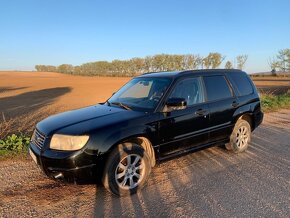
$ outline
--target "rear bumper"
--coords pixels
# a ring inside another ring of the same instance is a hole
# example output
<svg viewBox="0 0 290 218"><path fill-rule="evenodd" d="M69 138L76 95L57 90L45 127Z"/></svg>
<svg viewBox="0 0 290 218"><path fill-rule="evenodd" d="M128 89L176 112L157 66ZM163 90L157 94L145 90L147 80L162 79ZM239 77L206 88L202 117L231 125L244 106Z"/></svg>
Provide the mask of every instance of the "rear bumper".
<svg viewBox="0 0 290 218"><path fill-rule="evenodd" d="M254 129L258 127L262 122L263 121L264 113L262 111L258 111L260 112L255 113L254 120Z"/></svg>
<svg viewBox="0 0 290 218"><path fill-rule="evenodd" d="M63 179L70 182L83 181L88 181L93 179L97 179L101 174L103 169L103 164L98 160L99 158L95 155L89 155L84 152L80 151L72 152L67 152L48 150L42 151L35 145L32 142L30 145L30 154L33 158L36 163L47 176L54 179Z"/></svg>

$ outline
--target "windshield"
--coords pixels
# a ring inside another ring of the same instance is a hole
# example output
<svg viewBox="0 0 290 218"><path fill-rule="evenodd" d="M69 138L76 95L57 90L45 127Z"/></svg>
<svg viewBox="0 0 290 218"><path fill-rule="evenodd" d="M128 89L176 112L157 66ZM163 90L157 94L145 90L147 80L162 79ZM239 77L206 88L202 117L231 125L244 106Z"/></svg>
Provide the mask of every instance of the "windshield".
<svg viewBox="0 0 290 218"><path fill-rule="evenodd" d="M156 108L160 100L165 93L170 84L171 79L167 78L134 78L125 85L108 100L107 102L110 106L111 104L121 106L124 108L135 110L150 111Z"/></svg>

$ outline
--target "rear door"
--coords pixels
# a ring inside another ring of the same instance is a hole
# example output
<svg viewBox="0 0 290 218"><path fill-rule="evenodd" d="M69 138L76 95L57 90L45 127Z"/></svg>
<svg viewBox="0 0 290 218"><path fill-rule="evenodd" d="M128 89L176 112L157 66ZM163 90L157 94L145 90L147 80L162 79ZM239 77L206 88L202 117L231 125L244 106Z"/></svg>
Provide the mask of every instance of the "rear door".
<svg viewBox="0 0 290 218"><path fill-rule="evenodd" d="M228 138L231 133L233 125L232 123L233 115L236 109L239 105L238 100L234 94L229 82L223 74L218 75L204 76L203 78L205 86L206 94L210 115L210 132L209 141L212 142L222 140Z"/></svg>
<svg viewBox="0 0 290 218"><path fill-rule="evenodd" d="M172 90L167 99L172 98L184 98L187 102L187 108L180 110L175 110L170 112L162 113L162 118L159 124L159 137L161 142L159 152L161 158L174 153L183 151L202 144L206 144L208 140L208 134L207 129L209 126L209 112L207 103L205 103L204 92L204 88L201 77L195 77L189 78L182 79L176 83Z"/></svg>

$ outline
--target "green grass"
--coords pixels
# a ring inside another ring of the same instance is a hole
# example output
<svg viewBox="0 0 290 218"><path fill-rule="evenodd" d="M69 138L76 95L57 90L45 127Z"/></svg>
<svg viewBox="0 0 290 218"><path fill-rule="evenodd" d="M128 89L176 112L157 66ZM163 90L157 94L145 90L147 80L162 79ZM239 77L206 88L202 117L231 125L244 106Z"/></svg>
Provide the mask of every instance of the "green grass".
<svg viewBox="0 0 290 218"><path fill-rule="evenodd" d="M290 93L286 93L288 94L279 95L275 96L276 95L269 95L262 94L261 96L261 100L262 110L265 112L277 111L279 109L286 108L290 108Z"/></svg>
<svg viewBox="0 0 290 218"><path fill-rule="evenodd" d="M28 147L30 142L30 138L22 135L18 135L12 134L3 139L0 140L0 158L3 159L21 155L26 154L27 154L28 150Z"/></svg>

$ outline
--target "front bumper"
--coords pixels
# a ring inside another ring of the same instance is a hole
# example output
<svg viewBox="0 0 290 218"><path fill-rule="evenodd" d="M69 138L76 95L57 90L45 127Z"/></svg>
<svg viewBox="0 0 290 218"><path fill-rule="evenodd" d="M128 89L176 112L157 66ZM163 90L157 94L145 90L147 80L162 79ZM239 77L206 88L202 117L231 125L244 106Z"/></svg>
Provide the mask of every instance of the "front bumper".
<svg viewBox="0 0 290 218"><path fill-rule="evenodd" d="M70 182L83 181L88 181L92 179L97 179L102 174L103 164L100 159L95 155L90 155L83 151L75 151L71 152L63 151L56 151L48 149L41 150L35 145L31 141L29 152L32 157L36 163L48 177L55 179L63 179Z"/></svg>

